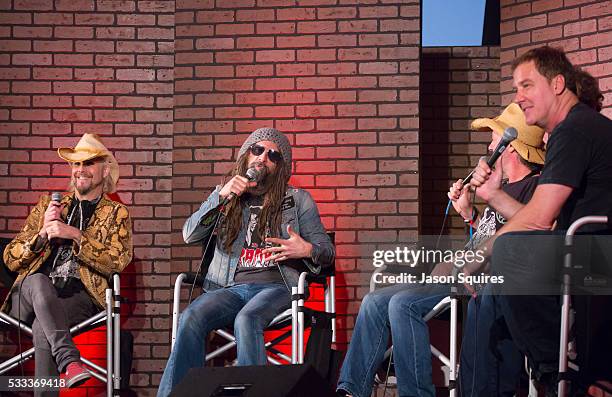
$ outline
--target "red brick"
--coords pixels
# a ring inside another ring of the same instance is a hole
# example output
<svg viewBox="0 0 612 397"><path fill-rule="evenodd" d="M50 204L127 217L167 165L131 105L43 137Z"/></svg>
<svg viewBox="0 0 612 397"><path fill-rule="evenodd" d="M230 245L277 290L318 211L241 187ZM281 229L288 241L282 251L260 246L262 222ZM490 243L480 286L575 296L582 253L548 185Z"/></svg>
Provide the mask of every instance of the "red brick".
<svg viewBox="0 0 612 397"><path fill-rule="evenodd" d="M517 18L526 16L531 14L531 6L530 2L526 3L520 4L514 6L504 7L501 8L501 20L507 20L513 18Z"/></svg>
<svg viewBox="0 0 612 397"><path fill-rule="evenodd" d="M538 13L543 11L547 11L555 9L562 8L563 6L563 0L537 0L539 1L534 1L532 4L532 12L534 13Z"/></svg>
<svg viewBox="0 0 612 397"><path fill-rule="evenodd" d="M116 17L112 14L108 14L96 13L94 14L76 14L75 19L75 25L86 25L88 26L93 25L113 25ZM99 32L99 28L95 31Z"/></svg>
<svg viewBox="0 0 612 397"><path fill-rule="evenodd" d="M116 51L119 52L135 53L139 54L146 53L152 53L156 51L156 43L152 41L144 42L146 41L138 41L134 42L130 41L116 41ZM161 46L161 41L157 46Z"/></svg>
<svg viewBox="0 0 612 397"><path fill-rule="evenodd" d="M292 34L296 32L296 27L294 22L275 22L273 23L257 23L256 28L256 33L259 34L281 35L286 34Z"/></svg>
<svg viewBox="0 0 612 397"><path fill-rule="evenodd" d="M597 2L594 4L585 6L580 8L581 17L584 19L589 18L596 16L605 16L610 15L610 6L609 1L603 1L601 2Z"/></svg>
<svg viewBox="0 0 612 397"><path fill-rule="evenodd" d="M274 93L238 93L234 95L236 104L270 104L274 102ZM233 95L229 95L229 101L225 102L228 104L233 104Z"/></svg>
<svg viewBox="0 0 612 397"><path fill-rule="evenodd" d="M335 78L331 77L298 77L296 80L298 89L321 89L336 88L336 83Z"/></svg>
<svg viewBox="0 0 612 397"><path fill-rule="evenodd" d="M109 107L107 108L113 107L113 96L74 96L74 105L78 107L86 107L84 108L93 107L91 108L100 107ZM119 98L118 100L118 107L119 105Z"/></svg>
<svg viewBox="0 0 612 397"><path fill-rule="evenodd" d="M53 120L62 122L63 121L91 121L92 115L91 110L81 109L65 109L67 110L53 109Z"/></svg>
<svg viewBox="0 0 612 397"><path fill-rule="evenodd" d="M375 46L394 45L398 45L398 38L397 34L359 34L359 46Z"/></svg>
<svg viewBox="0 0 612 397"><path fill-rule="evenodd" d="M274 37L270 36L268 37L241 37L237 39L237 48L269 48L274 47Z"/></svg>
<svg viewBox="0 0 612 397"><path fill-rule="evenodd" d="M372 20L362 20L340 21L339 24L339 32L376 32L378 29L378 21L374 19Z"/></svg>
<svg viewBox="0 0 612 397"><path fill-rule="evenodd" d="M32 23L32 17L30 13L8 12L0 12L0 24L5 25L27 25ZM34 15L39 15L39 13L34 13ZM45 13L40 15L49 15Z"/></svg>
<svg viewBox="0 0 612 397"><path fill-rule="evenodd" d="M579 9L577 8L568 8L570 9L565 9L548 13L548 23L551 25L559 23L566 23L570 21L578 20L580 16Z"/></svg>
<svg viewBox="0 0 612 397"><path fill-rule="evenodd" d="M298 27L297 32L301 34L319 34L332 33L336 32L336 23L332 21L318 21L314 22L298 22Z"/></svg>
<svg viewBox="0 0 612 397"><path fill-rule="evenodd" d="M257 90L290 90L295 88L295 79L291 78L263 78L257 79L255 85Z"/></svg>
<svg viewBox="0 0 612 397"><path fill-rule="evenodd" d="M49 0L16 0L13 7L17 10L45 11L53 10L53 1Z"/></svg>
<svg viewBox="0 0 612 397"><path fill-rule="evenodd" d="M14 26L13 29L13 37L18 38L47 38L51 37L52 33L52 27L39 27L27 26L29 27L21 26Z"/></svg>
<svg viewBox="0 0 612 397"><path fill-rule="evenodd" d="M356 63L342 62L344 63L326 64L321 64L317 65L317 74L325 76L334 75L353 75L357 74L357 67Z"/></svg>
<svg viewBox="0 0 612 397"><path fill-rule="evenodd" d="M236 10L236 21L270 21L274 20L274 9L259 9L257 10Z"/></svg>
<svg viewBox="0 0 612 397"><path fill-rule="evenodd" d="M352 49L338 49L338 60L372 60L376 59L376 52L377 54L376 48L356 48Z"/></svg>
<svg viewBox="0 0 612 397"><path fill-rule="evenodd" d="M54 37L59 38L69 38L78 39L93 38L94 34L94 29L91 27L78 27L72 26L68 27L60 26L56 26L54 29Z"/></svg>
<svg viewBox="0 0 612 397"><path fill-rule="evenodd" d="M527 17L518 19L516 22L516 29L520 31L533 29L539 27L546 26L547 22L547 14L540 14L538 15L534 15Z"/></svg>
<svg viewBox="0 0 612 397"><path fill-rule="evenodd" d="M75 80L114 80L115 74L114 69L108 68L75 68Z"/></svg>
<svg viewBox="0 0 612 397"><path fill-rule="evenodd" d="M316 36L312 35L304 35L300 36L276 36L276 44L278 48L291 48L316 47ZM300 52L298 52L298 61L300 56Z"/></svg>
<svg viewBox="0 0 612 397"><path fill-rule="evenodd" d="M273 73L273 65L236 65L236 77L244 77L265 76L271 76Z"/></svg>
<svg viewBox="0 0 612 397"><path fill-rule="evenodd" d="M295 61L295 50L266 50L264 51L256 51L256 62L282 62Z"/></svg>
<svg viewBox="0 0 612 397"><path fill-rule="evenodd" d="M122 0L124 1L108 0L99 0L97 4L98 11L135 11L135 1L130 1Z"/></svg>
<svg viewBox="0 0 612 397"><path fill-rule="evenodd" d="M375 88L377 85L377 78L374 76L364 76L362 77L358 76L353 77L338 77L338 88Z"/></svg>
<svg viewBox="0 0 612 397"><path fill-rule="evenodd" d="M31 44L29 40L0 40L0 51L5 52L16 52L31 51Z"/></svg>
<svg viewBox="0 0 612 397"><path fill-rule="evenodd" d="M72 94L87 93L93 93L93 83L89 82L53 82L53 89L54 93L68 93Z"/></svg>
<svg viewBox="0 0 612 397"><path fill-rule="evenodd" d="M339 117L350 116L376 116L376 105L370 104L353 104L351 105L337 105L338 113L337 113Z"/></svg>
<svg viewBox="0 0 612 397"><path fill-rule="evenodd" d="M215 32L218 35L224 36L227 35L233 35L246 36L251 35L255 33L255 24L249 23L233 23L231 24L217 24L214 26Z"/></svg>
<svg viewBox="0 0 612 397"><path fill-rule="evenodd" d="M155 15L137 15L139 14L133 15L127 15L117 14L117 24L119 25L138 26L142 26L155 25L156 21Z"/></svg>
<svg viewBox="0 0 612 397"><path fill-rule="evenodd" d="M312 20L316 18L316 8L280 8L277 11L277 20L296 20L300 21L307 20Z"/></svg>
<svg viewBox="0 0 612 397"><path fill-rule="evenodd" d="M581 48L590 48L597 47L608 46L612 44L612 32L608 31L609 32L603 32L581 37L580 42Z"/></svg>
<svg viewBox="0 0 612 397"><path fill-rule="evenodd" d="M10 113L11 113L11 120L28 120L37 121L50 120L50 110L36 109L12 109Z"/></svg>
<svg viewBox="0 0 612 397"><path fill-rule="evenodd" d="M342 34L340 35L322 35L318 36L318 47L346 47L355 46L357 43L357 35Z"/></svg>
<svg viewBox="0 0 612 397"><path fill-rule="evenodd" d="M56 0L54 2L56 10L61 11L94 11L94 0Z"/></svg>
<svg viewBox="0 0 612 397"><path fill-rule="evenodd" d="M340 201L359 201L376 200L376 189L370 188L355 188L353 189L337 189L337 199Z"/></svg>
<svg viewBox="0 0 612 397"><path fill-rule="evenodd" d="M229 118L229 119L236 118L249 118L253 117L253 109L249 107L222 107L220 108L215 108L214 110L215 118L220 118L224 119Z"/></svg>
<svg viewBox="0 0 612 397"><path fill-rule="evenodd" d="M134 83L103 82L95 82L95 93L100 94L126 94L134 92Z"/></svg>
<svg viewBox="0 0 612 397"><path fill-rule="evenodd" d="M255 110L255 117L260 118L293 118L295 115L294 106L258 106Z"/></svg>
<svg viewBox="0 0 612 397"><path fill-rule="evenodd" d="M129 122L134 120L133 111L129 110L95 110L95 121L108 121Z"/></svg>
<svg viewBox="0 0 612 397"><path fill-rule="evenodd" d="M216 63L252 63L254 60L254 51L237 51L235 52L225 52L215 53L215 59Z"/></svg>
<svg viewBox="0 0 612 397"><path fill-rule="evenodd" d="M53 64L57 66L93 66L93 54L54 54L53 59Z"/></svg>
<svg viewBox="0 0 612 397"><path fill-rule="evenodd" d="M555 26L551 27L543 28L532 31L531 35L531 39L533 43L544 41L550 41L562 37L563 33L563 30L561 26Z"/></svg>
<svg viewBox="0 0 612 397"><path fill-rule="evenodd" d="M52 41L36 40L33 44L34 52L69 52L73 51L73 42L70 40L56 40Z"/></svg>
<svg viewBox="0 0 612 397"><path fill-rule="evenodd" d="M0 79L5 80L22 80L30 78L30 72L29 68L18 68L12 67L10 68L0 68Z"/></svg>

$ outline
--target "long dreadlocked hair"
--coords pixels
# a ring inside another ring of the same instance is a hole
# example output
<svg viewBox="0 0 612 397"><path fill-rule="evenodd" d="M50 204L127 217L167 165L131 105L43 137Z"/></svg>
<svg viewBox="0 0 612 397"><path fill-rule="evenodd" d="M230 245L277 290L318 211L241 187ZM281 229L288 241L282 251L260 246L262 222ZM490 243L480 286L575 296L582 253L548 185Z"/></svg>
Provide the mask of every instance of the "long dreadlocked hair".
<svg viewBox="0 0 612 397"><path fill-rule="evenodd" d="M266 228L269 224L269 229L270 237L276 237L280 236L281 220L281 206L287 187L288 182L290 175L282 161L276 164L275 172L267 176L273 180L272 184L264 194L262 209L258 222L257 228L257 232L262 239L266 237ZM242 210L246 204L246 201L243 196L237 197L228 204L226 214L222 221L220 228L220 236L223 236L223 246L226 252L230 252L232 245L236 239L242 226ZM245 175L248 167L248 150L237 160L233 169L224 177L223 184L227 183L231 178L237 175Z"/></svg>

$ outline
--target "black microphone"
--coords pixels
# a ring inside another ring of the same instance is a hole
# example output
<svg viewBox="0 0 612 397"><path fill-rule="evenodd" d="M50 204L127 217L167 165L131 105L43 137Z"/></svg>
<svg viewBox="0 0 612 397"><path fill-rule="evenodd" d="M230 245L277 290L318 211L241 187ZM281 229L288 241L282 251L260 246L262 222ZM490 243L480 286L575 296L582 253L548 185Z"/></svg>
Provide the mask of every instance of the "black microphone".
<svg viewBox="0 0 612 397"><path fill-rule="evenodd" d="M251 182L255 181L258 182L261 177L261 172L254 168L248 168L245 177L249 180L247 181ZM237 196L232 192L221 202L221 206L225 206L226 205Z"/></svg>
<svg viewBox="0 0 612 397"><path fill-rule="evenodd" d="M517 130L513 127L507 127L504 131L501 139L497 146L487 161L488 166L492 167L500 156L505 151L509 144L517 138L518 134ZM464 185L470 181L472 177L475 170L474 168L463 180L462 183Z"/></svg>

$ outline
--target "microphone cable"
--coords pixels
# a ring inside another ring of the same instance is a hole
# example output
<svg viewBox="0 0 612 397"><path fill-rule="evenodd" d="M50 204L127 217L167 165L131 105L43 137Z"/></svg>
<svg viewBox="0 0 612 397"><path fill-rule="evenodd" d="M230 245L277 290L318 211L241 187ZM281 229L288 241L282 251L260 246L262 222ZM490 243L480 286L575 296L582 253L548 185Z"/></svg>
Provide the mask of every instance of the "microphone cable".
<svg viewBox="0 0 612 397"><path fill-rule="evenodd" d="M202 258L196 272L194 279L190 288L188 303L188 306L192 301L193 293L198 276L200 273L203 265L206 258L206 254L208 250L211 240L212 242L212 237L217 230L217 229L221 215L224 209L223 205L219 207L219 211L216 216L215 221L210 234L208 238L202 254Z"/></svg>

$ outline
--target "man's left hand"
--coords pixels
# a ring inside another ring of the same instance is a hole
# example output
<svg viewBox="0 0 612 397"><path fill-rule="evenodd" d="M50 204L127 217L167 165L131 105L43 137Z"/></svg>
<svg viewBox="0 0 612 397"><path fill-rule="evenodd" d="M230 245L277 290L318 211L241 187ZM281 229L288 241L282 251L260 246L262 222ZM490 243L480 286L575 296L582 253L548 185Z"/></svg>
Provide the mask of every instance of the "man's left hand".
<svg viewBox="0 0 612 397"><path fill-rule="evenodd" d="M70 226L60 220L53 220L55 221L48 222L45 229L49 239L56 238L60 238L73 240L78 242L81 237L81 231L73 226Z"/></svg>
<svg viewBox="0 0 612 397"><path fill-rule="evenodd" d="M276 246L268 248L262 251L265 254L274 254L269 258L277 262L289 259L297 259L310 257L312 252L312 244L305 240L288 225L287 227L288 239L272 238L265 238L267 243L275 244Z"/></svg>

